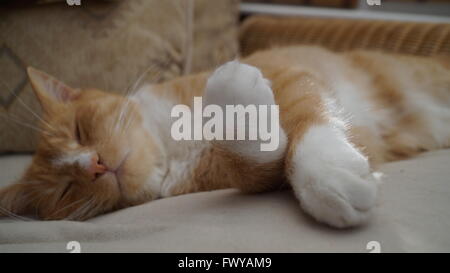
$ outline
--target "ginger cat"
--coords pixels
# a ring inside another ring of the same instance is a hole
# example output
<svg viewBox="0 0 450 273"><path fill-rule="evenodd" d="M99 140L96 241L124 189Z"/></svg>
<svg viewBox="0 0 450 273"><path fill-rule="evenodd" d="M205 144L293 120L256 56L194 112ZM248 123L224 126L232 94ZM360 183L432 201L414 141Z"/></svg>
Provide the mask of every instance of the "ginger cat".
<svg viewBox="0 0 450 273"><path fill-rule="evenodd" d="M0 191L0 206L11 213L22 214L34 214L43 219L84 220L103 213L165 197L195 192L234 187L246 192L261 192L279 188L285 184L290 185L304 210L318 221L340 228L362 224L367 220L376 202L379 176L373 172L375 164L409 157L423 151L448 147L450 143L450 70L448 64L427 58L358 51L339 54L315 47L291 47L258 52L242 60L226 63L214 72L182 77L165 83L145 86L128 98L94 89L79 90L68 86L48 75L32 68L28 69L29 78L43 109L42 133L33 161L20 180ZM269 152L256 149L263 140L207 141L175 141L170 134L172 107L177 104L192 105L193 96L203 96L208 104L279 105L280 113L279 144L277 149Z"/></svg>

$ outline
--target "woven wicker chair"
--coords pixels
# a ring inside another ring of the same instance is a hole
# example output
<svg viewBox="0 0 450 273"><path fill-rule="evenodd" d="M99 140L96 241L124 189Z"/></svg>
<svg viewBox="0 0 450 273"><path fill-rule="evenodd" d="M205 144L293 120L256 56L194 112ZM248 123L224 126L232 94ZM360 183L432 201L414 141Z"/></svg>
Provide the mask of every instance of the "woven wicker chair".
<svg viewBox="0 0 450 273"><path fill-rule="evenodd" d="M450 24L424 23L353 19L343 19L290 17L253 16L245 20L240 30L240 43L242 56L246 56L258 50L281 46L299 44L320 45L335 51L344 51L354 49L369 49L426 56L441 56L450 57Z"/></svg>

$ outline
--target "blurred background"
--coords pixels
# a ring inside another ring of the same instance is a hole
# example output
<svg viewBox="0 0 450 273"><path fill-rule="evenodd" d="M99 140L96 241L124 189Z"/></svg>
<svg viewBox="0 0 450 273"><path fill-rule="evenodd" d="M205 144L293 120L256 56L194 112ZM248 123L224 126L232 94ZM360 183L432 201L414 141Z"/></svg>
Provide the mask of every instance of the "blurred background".
<svg viewBox="0 0 450 273"><path fill-rule="evenodd" d="M32 152L36 144L36 118L29 110L39 113L40 109L28 83L25 70L27 66L33 66L49 73L75 87L96 87L110 92L125 93L145 71L145 82L162 82L184 75L208 70L237 57L244 57L258 50L287 45L319 45L339 52L360 48L426 56L450 56L450 0L228 0L69 0L2 0L0 4L0 137L0 153Z"/></svg>
<svg viewBox="0 0 450 273"><path fill-rule="evenodd" d="M346 9L350 11L356 11L385 12L395 12L408 14L427 15L433 15L450 16L449 0L243 0L243 10L248 11L252 11L252 5L245 5L248 4L271 4L273 9L275 4L282 6L289 5L291 9L293 7L298 8L298 14L302 14L302 9L305 15L308 13L308 8L322 8L321 12L326 12L323 8L327 8L331 11L331 9ZM363 14L370 16L378 16L383 17L383 14ZM320 15L321 11L317 9L316 14ZM338 11L335 15L339 15ZM313 9L309 9L311 12Z"/></svg>

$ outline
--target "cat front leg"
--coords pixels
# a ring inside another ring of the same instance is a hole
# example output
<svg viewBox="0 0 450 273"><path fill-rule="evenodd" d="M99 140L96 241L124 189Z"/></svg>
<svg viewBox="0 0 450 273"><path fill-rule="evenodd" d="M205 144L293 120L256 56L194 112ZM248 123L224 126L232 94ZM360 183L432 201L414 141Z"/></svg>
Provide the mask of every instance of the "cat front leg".
<svg viewBox="0 0 450 273"><path fill-rule="evenodd" d="M210 153L205 155L201 162L205 163L206 168L196 171L196 183L206 185L219 184L233 187L249 193L268 191L280 187L284 179L284 162L287 143L286 134L279 124L279 116L274 117L270 115L259 115L259 107L270 107L275 106L274 96L269 81L265 79L260 71L255 67L235 61L231 61L221 66L208 79L204 96L207 105L217 105L225 114L223 136L222 140L212 139ZM256 108L259 116L257 122L249 116L236 117L232 123L229 118L227 106L235 107L239 105L247 109ZM250 138L251 130L258 129L258 125L264 123L265 119L270 119L271 139L267 139L258 132L255 138ZM227 132L238 133L239 128L244 130L246 138L240 140L236 138L228 138ZM276 143L267 149L263 149L268 142Z"/></svg>
<svg viewBox="0 0 450 273"><path fill-rule="evenodd" d="M260 70L253 66L242 63L236 60L227 63L218 68L208 79L205 94L205 100L207 105L214 104L220 106L226 116L223 134L224 141L215 141L215 144L223 147L227 149L231 152L235 153L259 163L266 163L278 160L284 157L287 144L287 138L285 133L279 124L279 112L274 99L274 95L270 86L270 82L264 78ZM243 110L248 115L237 116L236 120L230 120L228 111L235 106L242 106L239 110ZM263 121L270 129L270 135L264 137L261 133L262 128L260 128ZM246 138L240 141L237 137L239 128L244 128ZM228 131L235 132L234 139L229 139ZM251 119L249 115L257 113L257 118ZM252 132L258 132L252 140L250 136ZM267 112L263 111L265 107Z"/></svg>
<svg viewBox="0 0 450 273"><path fill-rule="evenodd" d="M317 220L332 226L341 228L359 225L366 222L376 202L378 175L372 173L367 159L346 137L342 124L337 119L325 123L311 125L297 143L291 147L288 174L290 182L296 196L300 201L302 208Z"/></svg>

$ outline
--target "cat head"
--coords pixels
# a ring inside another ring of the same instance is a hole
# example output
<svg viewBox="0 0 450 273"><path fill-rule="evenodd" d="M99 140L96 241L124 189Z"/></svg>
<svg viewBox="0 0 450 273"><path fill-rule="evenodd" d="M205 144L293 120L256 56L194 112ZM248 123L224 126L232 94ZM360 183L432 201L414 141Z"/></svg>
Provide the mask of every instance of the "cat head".
<svg viewBox="0 0 450 273"><path fill-rule="evenodd" d="M0 208L15 214L35 214L42 219L62 219L83 220L105 212L145 202L156 197L147 184L152 175L153 167L158 157L158 150L147 130L143 126L143 119L136 102L124 97L94 89L83 90L70 87L49 75L29 67L28 73L31 84L43 111L40 127L39 143L31 164L20 180L7 187L0 190Z"/></svg>

